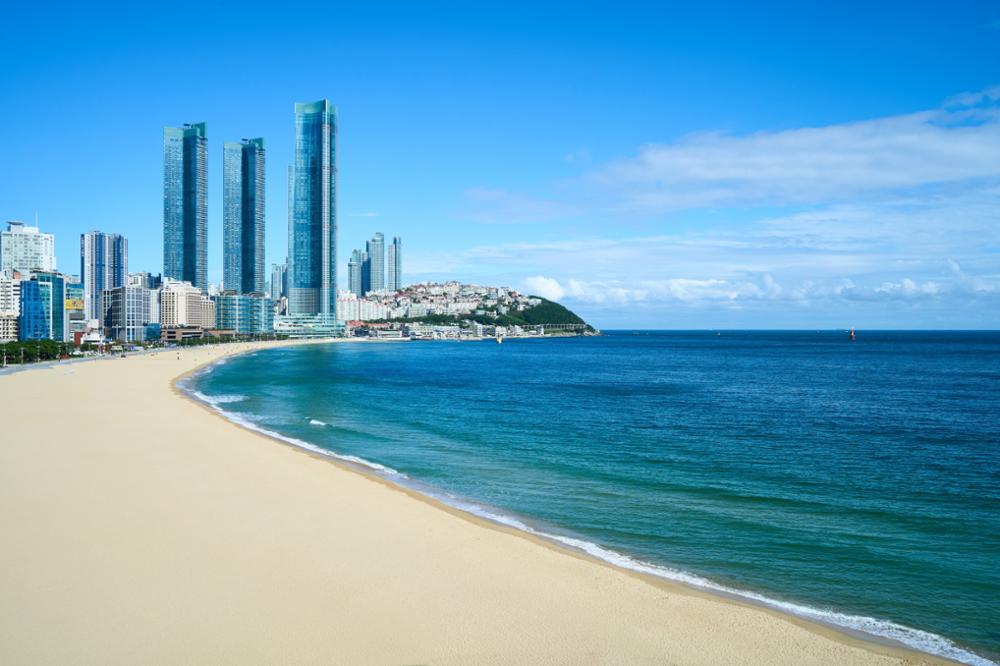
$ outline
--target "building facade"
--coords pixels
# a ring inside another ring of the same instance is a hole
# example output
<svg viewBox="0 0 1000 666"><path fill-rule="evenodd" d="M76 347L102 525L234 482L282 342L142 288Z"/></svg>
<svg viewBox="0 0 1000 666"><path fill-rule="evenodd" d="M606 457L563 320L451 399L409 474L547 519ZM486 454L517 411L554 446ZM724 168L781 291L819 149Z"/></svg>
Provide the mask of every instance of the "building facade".
<svg viewBox="0 0 1000 666"><path fill-rule="evenodd" d="M276 264L272 265L272 270L270 290L270 294L272 301L277 302L282 298L287 296L287 264Z"/></svg>
<svg viewBox="0 0 1000 666"><path fill-rule="evenodd" d="M290 185L291 194L288 254L289 285L288 290L289 311L293 314L319 314L333 316L336 308L337 280L337 112L327 99L315 103L295 103L295 153Z"/></svg>
<svg viewBox="0 0 1000 666"><path fill-rule="evenodd" d="M395 236L388 247L386 273L387 273L386 288L392 291L398 291L402 289L401 247L401 237Z"/></svg>
<svg viewBox="0 0 1000 666"><path fill-rule="evenodd" d="M18 340L19 336L19 316L10 314L0 313L0 343L4 343Z"/></svg>
<svg viewBox="0 0 1000 666"><path fill-rule="evenodd" d="M363 283L362 278L365 261L364 254L362 251L356 249L352 253L351 257L348 263L348 291L359 297L363 295Z"/></svg>
<svg viewBox="0 0 1000 666"><path fill-rule="evenodd" d="M381 232L377 232L371 240L366 242L366 250L368 257L368 287L365 292L366 294L370 291L379 291L385 289L386 285L385 278L385 249L384 236Z"/></svg>
<svg viewBox="0 0 1000 666"><path fill-rule="evenodd" d="M105 306L105 314L103 318L106 337L123 342L145 342L159 339L160 333L158 321L159 315L158 290L148 288L140 284L128 284L104 291L102 301Z"/></svg>
<svg viewBox="0 0 1000 666"><path fill-rule="evenodd" d="M265 213L265 158L264 139L258 138L224 143L223 176L223 219L224 235L223 258L223 290L238 293L263 293L265 286L264 239Z"/></svg>
<svg viewBox="0 0 1000 666"><path fill-rule="evenodd" d="M212 298L216 304L216 316L217 328L231 330L240 335L249 335L273 332L274 316L273 302L270 298L256 294L237 294L226 292Z"/></svg>
<svg viewBox="0 0 1000 666"><path fill-rule="evenodd" d="M18 315L20 310L20 285L22 277L20 272L12 270L0 270L0 314Z"/></svg>
<svg viewBox="0 0 1000 666"><path fill-rule="evenodd" d="M197 327L203 329L211 329L216 327L216 307L214 302L199 289L188 282L178 281L164 278L162 288L160 292L160 328Z"/></svg>
<svg viewBox="0 0 1000 666"><path fill-rule="evenodd" d="M87 318L85 312L85 298L83 284L77 276L66 276L65 283L64 316L65 340L74 342L74 333L85 333L87 328Z"/></svg>
<svg viewBox="0 0 1000 666"><path fill-rule="evenodd" d="M61 342L67 340L65 313L66 283L65 276L53 271L36 271L32 276L32 281L38 282L41 289L40 293L45 324L49 339ZM22 283L22 291L25 284Z"/></svg>
<svg viewBox="0 0 1000 666"><path fill-rule="evenodd" d="M164 170L163 191L164 277L190 282L203 291L207 289L207 128L204 122L180 127L165 127L163 133Z"/></svg>
<svg viewBox="0 0 1000 666"><path fill-rule="evenodd" d="M20 296L20 309L18 339L22 341L46 339L51 339L50 317L46 313L45 303L51 299L51 284L41 283L36 280L28 280L21 283Z"/></svg>
<svg viewBox="0 0 1000 666"><path fill-rule="evenodd" d="M40 232L38 227L26 226L22 221L8 221L6 230L0 232L0 271L18 271L24 274L37 270L48 271L56 270L54 235Z"/></svg>
<svg viewBox="0 0 1000 666"><path fill-rule="evenodd" d="M87 319L100 319L104 312L100 300L104 290L124 286L128 270L128 251L127 238L119 234L109 234L94 230L81 235L80 243L81 259L80 277L83 288L83 309Z"/></svg>

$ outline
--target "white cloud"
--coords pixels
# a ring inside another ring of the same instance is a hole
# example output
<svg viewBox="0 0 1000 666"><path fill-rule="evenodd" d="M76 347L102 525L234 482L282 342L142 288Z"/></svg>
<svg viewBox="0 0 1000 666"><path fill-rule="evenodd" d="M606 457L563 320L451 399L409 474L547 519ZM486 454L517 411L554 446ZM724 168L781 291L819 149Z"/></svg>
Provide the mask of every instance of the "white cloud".
<svg viewBox="0 0 1000 666"><path fill-rule="evenodd" d="M977 179L1000 179L1000 87L954 97L941 109L879 119L813 128L802 128L738 136L717 132L690 135L675 143L646 145L636 157L611 163L590 176L590 181L608 189L624 209L647 212L706 206L755 204L776 205L839 201L876 192L897 191Z"/></svg>
<svg viewBox="0 0 1000 666"><path fill-rule="evenodd" d="M529 294L555 301L562 299L566 292L557 280L541 276L534 276L523 279L523 290Z"/></svg>

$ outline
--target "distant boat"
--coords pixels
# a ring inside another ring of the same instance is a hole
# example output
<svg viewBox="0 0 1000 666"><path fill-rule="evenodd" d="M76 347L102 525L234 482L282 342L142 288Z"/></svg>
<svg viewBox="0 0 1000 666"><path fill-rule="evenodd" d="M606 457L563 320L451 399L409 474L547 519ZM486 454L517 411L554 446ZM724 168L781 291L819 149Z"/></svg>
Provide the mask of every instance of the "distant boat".
<svg viewBox="0 0 1000 666"><path fill-rule="evenodd" d="M849 334L849 338L852 342L856 339L856 335L854 327L853 326L850 330Z"/></svg>
<svg viewBox="0 0 1000 666"><path fill-rule="evenodd" d="M503 339L501 335L497 335L495 339L497 344L502 344Z"/></svg>

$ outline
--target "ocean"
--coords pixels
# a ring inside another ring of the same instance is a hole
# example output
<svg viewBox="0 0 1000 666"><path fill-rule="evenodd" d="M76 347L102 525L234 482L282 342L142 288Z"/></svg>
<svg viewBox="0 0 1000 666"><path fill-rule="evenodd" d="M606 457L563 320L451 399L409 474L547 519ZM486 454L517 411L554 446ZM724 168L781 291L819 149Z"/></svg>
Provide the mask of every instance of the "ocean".
<svg viewBox="0 0 1000 666"><path fill-rule="evenodd" d="M239 356L193 376L184 387L236 421L308 448L329 452L473 513L540 534L629 568L741 596L852 631L862 631L971 664L987 664L1000 657L1000 332L927 332L861 331L853 343L845 332L613 331L599 337L492 341L330 344L280 348Z"/></svg>

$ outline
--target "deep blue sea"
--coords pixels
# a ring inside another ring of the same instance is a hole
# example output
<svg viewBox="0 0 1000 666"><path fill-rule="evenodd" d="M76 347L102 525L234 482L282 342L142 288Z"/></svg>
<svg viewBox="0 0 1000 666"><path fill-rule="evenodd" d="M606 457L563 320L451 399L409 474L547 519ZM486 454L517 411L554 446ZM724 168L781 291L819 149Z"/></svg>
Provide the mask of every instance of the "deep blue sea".
<svg viewBox="0 0 1000 666"><path fill-rule="evenodd" d="M471 511L549 535L618 564L701 585L729 589L815 619L888 637L969 663L987 663L1000 657L1000 332L861 332L854 343L842 332L641 332L612 332L600 337L463 342L346 343L274 349L237 357L191 379L188 387L233 418L296 442L383 467L381 473Z"/></svg>

